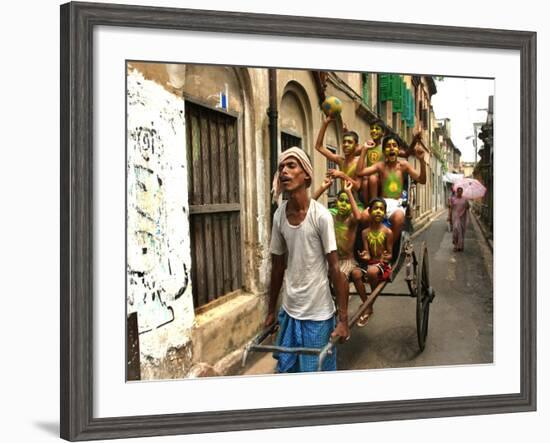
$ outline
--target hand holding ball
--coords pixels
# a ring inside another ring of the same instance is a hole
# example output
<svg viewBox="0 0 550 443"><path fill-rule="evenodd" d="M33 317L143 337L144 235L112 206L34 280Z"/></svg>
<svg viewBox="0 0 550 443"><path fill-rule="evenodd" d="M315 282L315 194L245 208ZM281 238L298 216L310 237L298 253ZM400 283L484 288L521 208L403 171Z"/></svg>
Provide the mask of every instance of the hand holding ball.
<svg viewBox="0 0 550 443"><path fill-rule="evenodd" d="M342 104L341 100L336 97L332 96L328 96L322 104L321 108L324 114L329 117L335 117L341 113L342 109Z"/></svg>

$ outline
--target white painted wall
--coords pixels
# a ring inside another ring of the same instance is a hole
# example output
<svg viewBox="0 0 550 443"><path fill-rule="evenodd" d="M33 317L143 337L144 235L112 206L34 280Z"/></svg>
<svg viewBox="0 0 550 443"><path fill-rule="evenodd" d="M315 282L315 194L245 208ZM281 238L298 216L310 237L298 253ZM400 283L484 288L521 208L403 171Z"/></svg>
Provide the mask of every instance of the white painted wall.
<svg viewBox="0 0 550 443"><path fill-rule="evenodd" d="M128 72L127 83L127 248L127 313L137 312L141 359L163 359L170 348L179 348L189 343L194 316L191 281L191 266L187 192L187 174L184 101L153 81L147 80L136 69Z"/></svg>
<svg viewBox="0 0 550 443"><path fill-rule="evenodd" d="M7 442L58 442L59 379L58 310L59 278L58 250L59 172L58 150L59 142L59 20L58 1L30 0L6 4L3 13L0 80L2 87L1 119L3 128L2 213L0 220L2 239L2 307L4 314L1 324L3 361L0 372L3 412L2 438ZM362 424L150 438L142 441L151 443L192 442L239 443L293 441L337 442L360 439L389 442L457 443L489 441L508 443L521 441L544 442L547 437L550 418L550 387L547 375L550 370L550 349L547 345L550 329L547 318L550 314L550 283L543 272L550 263L550 238L541 234L549 225L550 211L539 198L538 229L539 233L538 312L539 412L529 413ZM422 1L416 4L403 0L393 0L391 5L358 3L351 0L308 2L281 0L275 2L204 0L117 0L117 3L168 6L346 18L528 30L538 31L538 157L540 166L550 163L550 151L544 147L545 122L550 121L549 93L550 33L548 22L550 17L545 2L529 0L514 5L508 2L464 0L460 2ZM545 183L541 168L538 174L538 187L542 190Z"/></svg>

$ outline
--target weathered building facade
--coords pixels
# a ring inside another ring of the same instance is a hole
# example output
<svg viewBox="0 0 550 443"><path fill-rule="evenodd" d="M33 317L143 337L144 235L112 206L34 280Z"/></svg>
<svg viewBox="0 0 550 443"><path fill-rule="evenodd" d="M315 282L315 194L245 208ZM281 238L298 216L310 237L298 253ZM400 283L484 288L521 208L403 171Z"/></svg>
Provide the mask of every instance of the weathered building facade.
<svg viewBox="0 0 550 443"><path fill-rule="evenodd" d="M442 176L448 172L452 174L459 174L463 173L461 159L461 152L454 144L451 137L451 122L449 118L444 118L435 121L435 125L433 135L433 141L434 151L441 162L441 166ZM442 207L446 207L447 203L452 191L452 182L442 182L441 187L442 190L440 194L443 198Z"/></svg>
<svg viewBox="0 0 550 443"><path fill-rule="evenodd" d="M358 132L361 142L369 139L370 123L381 117L393 134L406 142L411 140L415 127L422 129L427 169L427 184L412 187L413 225L441 207L443 162L433 152L433 114L429 100L436 91L434 81L428 77L386 74L329 72L194 65L128 62L127 219L128 251L127 308L129 323L129 373L132 379L157 379L230 373L232 368L240 359L242 348L261 327L264 319L270 264L269 250L272 206L270 189L277 155L289 146L301 146L311 156L314 172L312 190L321 185L328 167L335 167L313 148L324 117L319 105L326 96L337 96L343 103L342 113L327 130L324 144L337 151L345 127ZM319 200L328 205L340 187L338 183ZM408 159L418 168L415 157Z"/></svg>
<svg viewBox="0 0 550 443"><path fill-rule="evenodd" d="M479 216L487 236L492 239L493 225L493 154L494 147L493 138L493 96L488 96L487 120L480 126L480 131L478 138L484 143L478 152L479 156L479 160L475 165L473 172L473 176L486 186L487 191L484 197L477 201L473 202L473 209Z"/></svg>

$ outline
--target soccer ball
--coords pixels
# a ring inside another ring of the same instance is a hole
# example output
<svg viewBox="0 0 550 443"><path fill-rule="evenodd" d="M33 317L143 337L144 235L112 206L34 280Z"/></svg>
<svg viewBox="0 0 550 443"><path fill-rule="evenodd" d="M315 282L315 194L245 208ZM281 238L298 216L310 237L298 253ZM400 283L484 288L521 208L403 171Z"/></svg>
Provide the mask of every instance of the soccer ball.
<svg viewBox="0 0 550 443"><path fill-rule="evenodd" d="M340 114L342 110L342 104L341 100L336 97L332 96L328 96L324 101L321 106L323 113L327 116L332 116L334 117Z"/></svg>

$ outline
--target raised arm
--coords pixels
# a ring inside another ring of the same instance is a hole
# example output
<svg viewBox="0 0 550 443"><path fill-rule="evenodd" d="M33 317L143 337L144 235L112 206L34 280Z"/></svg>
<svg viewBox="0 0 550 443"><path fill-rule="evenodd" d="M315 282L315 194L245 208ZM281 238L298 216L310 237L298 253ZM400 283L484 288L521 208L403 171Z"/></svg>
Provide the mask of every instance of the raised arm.
<svg viewBox="0 0 550 443"><path fill-rule="evenodd" d="M326 130L330 122L334 120L333 117L328 116L322 124L319 132L315 146L316 150L328 159L338 164L341 159L340 156L332 152L323 145L324 138Z"/></svg>
<svg viewBox="0 0 550 443"><path fill-rule="evenodd" d="M422 143L421 138L422 134L420 129L413 135L413 138L408 146L405 146L405 149L401 148L398 155L401 157L407 158L412 155L413 155L414 151L414 149L419 142Z"/></svg>
<svg viewBox="0 0 550 443"><path fill-rule="evenodd" d="M328 190L333 183L333 181L332 177L327 177L323 182L323 183L312 195L313 200L317 200L322 194Z"/></svg>
<svg viewBox="0 0 550 443"><path fill-rule="evenodd" d="M413 167L407 162L405 162L407 171L410 177L418 183L422 184L426 184L426 164L424 158L424 151L420 148L415 149L415 154L420 163L420 172L415 171Z"/></svg>

